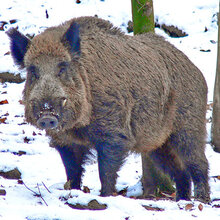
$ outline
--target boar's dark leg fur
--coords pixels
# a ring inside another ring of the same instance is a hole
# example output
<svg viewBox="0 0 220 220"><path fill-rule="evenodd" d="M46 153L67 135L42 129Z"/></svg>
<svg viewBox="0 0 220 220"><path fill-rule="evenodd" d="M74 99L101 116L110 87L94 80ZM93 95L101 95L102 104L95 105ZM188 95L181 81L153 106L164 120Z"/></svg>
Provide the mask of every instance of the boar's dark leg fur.
<svg viewBox="0 0 220 220"><path fill-rule="evenodd" d="M125 155L122 146L119 145L121 144L114 143L116 144L112 144L101 142L99 143L98 143L96 147L98 154L98 159L99 173L101 184L102 184L101 193L102 196L107 196L112 195L115 191L116 193L115 184L116 184L117 172L120 168L124 160Z"/></svg>
<svg viewBox="0 0 220 220"><path fill-rule="evenodd" d="M209 193L208 176L208 164L207 160L203 151L196 150L198 146L194 146L201 144L195 138L189 136L190 132L186 132L185 130L182 130L176 134L172 134L166 144L164 144L162 148L159 148L150 154L151 158L154 160L155 164L159 165L162 169L172 177L176 183L177 193L176 199L177 201L181 199L188 200L190 199L191 189L191 178L194 184L194 195L196 199L206 203L210 201Z"/></svg>
<svg viewBox="0 0 220 220"><path fill-rule="evenodd" d="M99 175L102 187L101 188L101 196L107 196L111 195L115 192L116 192L115 186L117 177L118 177L117 173L122 165L126 156L127 156L128 151L127 146L127 141L126 136L125 136L119 132L114 132L114 134L107 128L103 128L97 124L95 123L90 130L91 131L90 136L91 134L90 138L94 145L97 151L98 157L98 159ZM108 126L111 127L111 125Z"/></svg>
<svg viewBox="0 0 220 220"><path fill-rule="evenodd" d="M179 157L176 153L176 152L169 148L169 147L166 142L161 148L159 148L151 153L150 155L156 165L163 169L164 172L169 174L174 180L176 184L176 189L177 191L176 196L176 200L178 201L182 199L186 200L190 200L191 184L191 180L190 175L186 168Z"/></svg>
<svg viewBox="0 0 220 220"><path fill-rule="evenodd" d="M75 146L67 147L63 147L57 146L55 147L59 153L62 159L63 163L64 164L67 176L67 181L69 181L71 190L72 189L80 189L81 179L82 175L84 170L82 166L87 158L88 153L89 155L89 151L86 147L78 145L73 145Z"/></svg>
<svg viewBox="0 0 220 220"><path fill-rule="evenodd" d="M206 184L208 181L208 171L207 173L208 168L208 164L206 159L205 156L203 160L200 164L204 163L203 164L203 167L200 166L197 161L191 161L191 162L188 166L189 171L192 177L192 179L194 183L194 197L198 200L202 201L203 202L210 202L209 192L209 188L208 184Z"/></svg>
<svg viewBox="0 0 220 220"><path fill-rule="evenodd" d="M191 134L191 132L183 129L183 130L179 131L179 133L171 135L170 139L170 143L171 147L175 147L176 149L178 146L178 153L182 159L191 177L194 184L194 195L196 199L201 201L204 202L209 202L210 200L209 194L208 175L208 162L205 155L204 151L199 150L205 145L201 142L202 138L201 136L201 140L200 140ZM202 136L202 131L200 131L200 132Z"/></svg>

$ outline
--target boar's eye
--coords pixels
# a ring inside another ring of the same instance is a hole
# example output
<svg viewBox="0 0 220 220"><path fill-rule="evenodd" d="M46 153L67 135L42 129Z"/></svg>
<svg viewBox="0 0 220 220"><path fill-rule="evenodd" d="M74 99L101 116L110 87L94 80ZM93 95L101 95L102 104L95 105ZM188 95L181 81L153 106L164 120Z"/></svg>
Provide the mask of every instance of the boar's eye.
<svg viewBox="0 0 220 220"><path fill-rule="evenodd" d="M62 62L58 64L58 76L60 76L67 71L69 64L68 62Z"/></svg>
<svg viewBox="0 0 220 220"><path fill-rule="evenodd" d="M32 65L28 67L27 70L28 76L31 80L31 82L32 82L37 79L39 79L39 75L37 67L33 65Z"/></svg>

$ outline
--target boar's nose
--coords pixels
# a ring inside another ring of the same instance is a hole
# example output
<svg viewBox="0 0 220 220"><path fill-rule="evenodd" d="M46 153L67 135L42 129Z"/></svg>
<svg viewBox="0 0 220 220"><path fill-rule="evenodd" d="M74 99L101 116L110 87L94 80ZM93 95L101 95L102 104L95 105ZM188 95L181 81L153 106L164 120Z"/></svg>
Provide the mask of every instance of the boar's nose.
<svg viewBox="0 0 220 220"><path fill-rule="evenodd" d="M37 122L38 126L42 129L49 129L56 128L58 124L58 121L56 117L51 115L46 115L41 117L40 117Z"/></svg>

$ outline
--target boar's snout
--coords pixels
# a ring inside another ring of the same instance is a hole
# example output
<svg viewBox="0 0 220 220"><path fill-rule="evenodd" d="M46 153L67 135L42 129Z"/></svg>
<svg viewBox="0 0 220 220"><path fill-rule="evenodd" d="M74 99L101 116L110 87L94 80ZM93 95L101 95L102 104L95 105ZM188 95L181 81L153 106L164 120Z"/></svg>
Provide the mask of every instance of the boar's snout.
<svg viewBox="0 0 220 220"><path fill-rule="evenodd" d="M52 129L57 127L58 123L58 121L56 117L52 115L44 115L40 117L37 122L38 126L42 129Z"/></svg>
<svg viewBox="0 0 220 220"><path fill-rule="evenodd" d="M67 99L63 97L59 98L60 97L56 97L55 99L50 98L44 99L33 99L30 101L31 105L29 106L31 107L29 111L30 111L32 116L35 120L34 119L35 123L34 124L41 129L45 129L45 130L49 129L53 129L58 127L61 121L60 120L60 115L62 115L62 111L63 112L66 105Z"/></svg>

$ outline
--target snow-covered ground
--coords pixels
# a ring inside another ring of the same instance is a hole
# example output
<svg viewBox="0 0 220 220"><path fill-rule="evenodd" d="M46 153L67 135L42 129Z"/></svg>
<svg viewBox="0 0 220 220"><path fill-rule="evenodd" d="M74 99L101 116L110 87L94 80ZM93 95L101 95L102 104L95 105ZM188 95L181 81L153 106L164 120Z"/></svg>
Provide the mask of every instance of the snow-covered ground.
<svg viewBox="0 0 220 220"><path fill-rule="evenodd" d="M141 188L140 179L142 174L140 156L131 154L119 174L117 185L118 190L128 187L127 197L120 196L103 198L98 196L100 187L96 162L93 158L91 163L86 166L86 172L82 184L90 189L90 194L75 190L67 191L62 188L66 180L64 168L58 154L55 150L48 147L48 139L43 132L29 125L24 122L24 107L20 104L24 83L16 84L5 83L0 85L0 101L7 100L8 104L0 104L0 119L6 118L5 123L0 123L0 171L7 171L18 168L22 175L22 181L4 179L0 176L0 190L6 190L6 195L0 195L0 219L33 219L80 219L135 219L139 220L144 219L220 219L220 181L212 176L219 176L220 154L214 152L208 143L206 153L210 166L210 180L212 205L202 205L202 210L200 203L195 201L189 202L181 201L177 203L169 200L142 200L128 198L141 194ZM208 98L209 103L212 102L216 64L217 44L217 24L218 0L187 0L183 1L167 0L154 0L155 19L160 24L174 25L185 31L189 36L182 38L170 38L161 29L156 29L157 33L163 36L186 54L202 71L207 81L209 89ZM0 25L3 21L9 23L4 26L5 30L13 26L18 27L22 33L31 35L39 33L49 26L55 25L73 17L85 15L96 15L109 20L115 25L120 27L126 32L127 23L131 18L131 5L130 0L81 0L81 4L76 4L74 0L21 0L5 1L1 0L0 5ZM7 53L9 49L9 41L4 31L0 29L0 72L20 73L16 66L15 67L11 58ZM98 211L80 210L73 209L64 203L77 204L75 203L86 204L93 199L107 205L107 209ZM160 208L164 211L148 211L142 205ZM208 138L206 142L210 142L210 123L207 123ZM211 117L210 109L207 113L207 119ZM189 203L194 206L185 210ZM17 23L10 24L15 18ZM46 18L46 10L48 15Z"/></svg>

